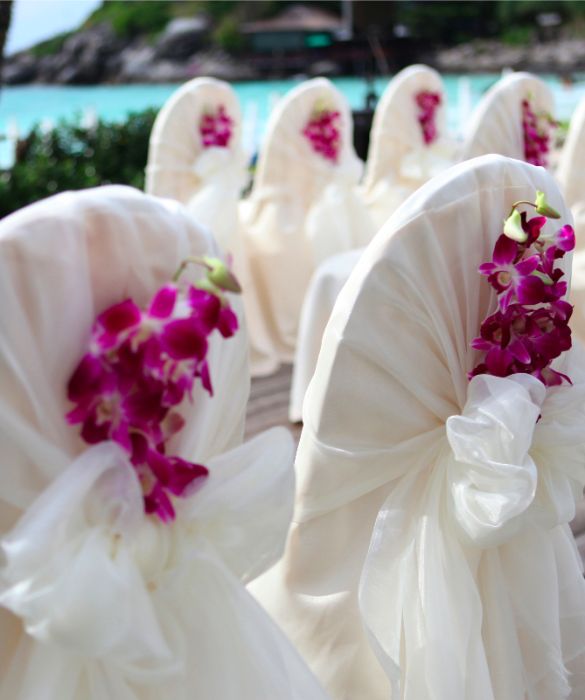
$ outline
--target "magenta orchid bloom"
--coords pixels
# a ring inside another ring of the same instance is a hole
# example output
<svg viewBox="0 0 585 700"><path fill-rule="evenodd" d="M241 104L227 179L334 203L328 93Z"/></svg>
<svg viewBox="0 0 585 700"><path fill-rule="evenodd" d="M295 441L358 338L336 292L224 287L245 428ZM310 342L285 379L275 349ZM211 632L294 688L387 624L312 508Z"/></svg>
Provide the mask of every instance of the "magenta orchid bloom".
<svg viewBox="0 0 585 700"><path fill-rule="evenodd" d="M112 439L127 452L143 487L145 512L157 515L164 523L175 518L175 511L172 498L188 496L208 472L206 467L166 453L166 442L183 428L185 422L177 409L184 400L193 401L193 390L197 379L211 396L213 392L208 362L209 336L216 330L224 339L233 336L238 327L237 317L229 305L222 290L207 279L207 287L218 292L204 291L191 285L184 291L174 284L167 284L158 290L144 312L131 298L108 308L97 317L93 327L88 352L81 360L69 380L67 394L74 407L66 416L69 424L81 424L81 437L89 445ZM220 269L223 262L214 259L213 267L202 261L214 275L235 289L238 285L231 274Z"/></svg>
<svg viewBox="0 0 585 700"><path fill-rule="evenodd" d="M341 116L340 112L328 109L320 109L314 113L306 125L302 132L309 142L313 150L327 160L337 163L341 146L341 133L339 123Z"/></svg>
<svg viewBox="0 0 585 700"><path fill-rule="evenodd" d="M440 93L426 90L416 93L415 100L419 109L418 118L422 133L424 143L428 146L432 144L439 136L436 124L436 119L437 111L443 101Z"/></svg>
<svg viewBox="0 0 585 700"><path fill-rule="evenodd" d="M548 386L560 385L563 381L571 382L570 378L550 367L551 363L572 346L571 331L568 324L574 307L562 299L567 294L567 282L563 280L564 272L556 263L576 246L572 226L564 225L552 236L544 234L543 229L548 217L559 218L555 210L546 204L543 193L538 193L536 208L547 212L548 216L527 217L526 213L518 214L516 205L495 245L491 262L480 265L479 272L487 277L498 296L498 310L483 321L479 336L472 341L471 346L485 354L484 359L470 373L470 377L485 373L503 377L519 372L531 374Z"/></svg>
<svg viewBox="0 0 585 700"><path fill-rule="evenodd" d="M217 147L225 148L229 146L233 133L233 120L227 113L223 105L219 105L215 112L208 110L204 112L200 119L199 130L202 144L204 148Z"/></svg>
<svg viewBox="0 0 585 700"><path fill-rule="evenodd" d="M550 150L551 130L558 125L549 115L543 114L537 115L533 110L529 99L524 99L521 104L522 110L522 124L524 144L524 155L526 162L539 166L547 167L548 161L548 154Z"/></svg>
<svg viewBox="0 0 585 700"><path fill-rule="evenodd" d="M488 276L488 280L498 293L498 298L501 310L505 310L515 298L522 304L534 304L539 302L544 294L544 283L540 278L532 274L538 267L540 260L538 255L534 255L516 262L518 258L518 243L502 234L496 243L493 255L493 262L482 264L479 269L480 273Z"/></svg>

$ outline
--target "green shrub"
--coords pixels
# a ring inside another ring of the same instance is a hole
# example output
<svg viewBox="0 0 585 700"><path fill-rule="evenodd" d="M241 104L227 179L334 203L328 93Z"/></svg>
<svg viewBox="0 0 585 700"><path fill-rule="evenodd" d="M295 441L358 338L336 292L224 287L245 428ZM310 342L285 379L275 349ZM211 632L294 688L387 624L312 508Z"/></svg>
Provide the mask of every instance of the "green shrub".
<svg viewBox="0 0 585 700"><path fill-rule="evenodd" d="M73 30L67 32L61 33L49 39L38 44L31 48L31 52L35 57L40 58L49 55L53 55L59 52L66 40L74 34Z"/></svg>
<svg viewBox="0 0 585 700"><path fill-rule="evenodd" d="M511 46L524 46L530 44L533 38L534 32L533 28L530 26L517 26L513 27L510 27L504 30L500 38L502 42Z"/></svg>
<svg viewBox="0 0 585 700"><path fill-rule="evenodd" d="M105 184L126 184L142 189L144 185L144 173L148 150L148 141L157 110L150 109L140 113L131 114L124 124L100 122L90 131L71 123L62 122L51 132L44 134L37 127L18 145L16 162L10 170L0 171L0 218L24 206L61 191L82 189Z"/></svg>
<svg viewBox="0 0 585 700"><path fill-rule="evenodd" d="M163 30L172 16L171 11L172 4L162 0L154 0L147 2L129 2L125 0L110 0L109 2L105 2L89 17L83 26L88 27L103 22L109 23L119 38L129 39L141 34L155 34Z"/></svg>
<svg viewBox="0 0 585 700"><path fill-rule="evenodd" d="M244 46L244 38L239 29L239 24L235 18L231 16L225 16L219 23L213 34L213 39L215 43L227 52L237 52Z"/></svg>

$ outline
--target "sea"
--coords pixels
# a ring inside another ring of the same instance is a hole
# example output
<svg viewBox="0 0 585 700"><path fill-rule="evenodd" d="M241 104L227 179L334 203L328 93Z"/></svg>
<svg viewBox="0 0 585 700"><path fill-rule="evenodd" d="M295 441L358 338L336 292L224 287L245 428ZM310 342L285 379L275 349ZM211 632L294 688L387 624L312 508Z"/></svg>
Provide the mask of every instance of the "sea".
<svg viewBox="0 0 585 700"><path fill-rule="evenodd" d="M89 127L98 118L113 122L123 121L129 114L151 107L159 108L180 85L174 84L151 84L75 86L34 85L1 87L0 93L0 168L9 166L12 161L15 139L25 135L35 126L48 131L63 120L74 121ZM261 142L266 121L276 102L292 88L307 78L300 76L294 79L241 82L232 83L242 106L244 147L251 154L256 152ZM485 91L500 78L501 74L485 74L463 75L450 74L444 76L447 104L448 128L454 137L460 136L474 106ZM580 99L585 96L585 74L576 74L569 85L553 75L540 75L550 86L555 97L555 117L564 120L569 119ZM368 91L373 88L379 97L392 76L375 79L371 84L358 77L340 77L332 80L346 97L353 109L363 109Z"/></svg>

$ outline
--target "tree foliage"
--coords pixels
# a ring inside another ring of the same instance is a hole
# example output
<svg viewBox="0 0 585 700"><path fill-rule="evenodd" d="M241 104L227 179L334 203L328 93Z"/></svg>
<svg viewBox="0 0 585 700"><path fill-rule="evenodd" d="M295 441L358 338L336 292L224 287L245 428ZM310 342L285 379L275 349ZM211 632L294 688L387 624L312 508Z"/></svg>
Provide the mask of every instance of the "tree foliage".
<svg viewBox="0 0 585 700"><path fill-rule="evenodd" d="M82 189L105 184L126 184L143 189L149 137L157 111L152 108L143 112L132 114L123 124L99 122L96 127L88 130L72 123L62 122L52 131L44 134L37 128L25 139L19 143L16 162L10 170L0 171L0 218L24 206L61 191Z"/></svg>

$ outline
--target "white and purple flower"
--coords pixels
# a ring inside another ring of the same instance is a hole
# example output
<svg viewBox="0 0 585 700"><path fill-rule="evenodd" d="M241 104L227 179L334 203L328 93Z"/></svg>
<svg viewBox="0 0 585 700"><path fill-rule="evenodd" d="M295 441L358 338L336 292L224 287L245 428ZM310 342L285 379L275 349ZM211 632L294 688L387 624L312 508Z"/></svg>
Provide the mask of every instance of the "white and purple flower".
<svg viewBox="0 0 585 700"><path fill-rule="evenodd" d="M318 108L313 113L302 132L309 142L313 150L327 160L333 163L337 163L341 146L341 138L340 123L341 115L339 111L326 108Z"/></svg>
<svg viewBox="0 0 585 700"><path fill-rule="evenodd" d="M66 416L69 424L81 424L81 437L88 445L110 440L119 444L128 454L142 484L146 512L155 514L164 522L174 519L173 497L187 496L208 473L207 467L167 454L166 446L169 439L184 427L184 420L177 409L185 399L191 400L195 383L198 379L210 395L213 391L207 359L209 335L216 330L226 339L235 334L238 327L237 318L226 299L224 290L239 291L237 281L221 261L211 258L195 260L204 265L208 273L201 289L194 286L180 287L176 284L167 284L157 291L145 311L130 298L106 309L97 317L93 326L88 350L72 374L67 387L67 397L75 406Z"/></svg>
<svg viewBox="0 0 585 700"><path fill-rule="evenodd" d="M415 96L415 100L419 109L418 116L418 121L422 132L424 144L429 146L439 137L436 121L437 111L442 103L442 98L440 93L427 90L419 91Z"/></svg>
<svg viewBox="0 0 585 700"><path fill-rule="evenodd" d="M485 373L503 377L516 373L529 373L549 387L571 381L569 377L552 369L551 362L572 346L571 331L568 324L573 307L561 298L567 294L567 284L562 278L565 272L555 263L575 247L574 231L570 225L564 225L552 235L545 235L543 228L548 218L560 218L558 213L547 204L543 193L537 192L536 202L516 202L504 226L504 232L496 242L491 262L484 263L478 268L481 274L486 275L498 298L498 310L486 318L481 325L480 335L470 343L473 348L485 353L484 359L470 372L470 377ZM521 203L533 206L540 215L529 219L525 212L519 213L518 207Z"/></svg>

